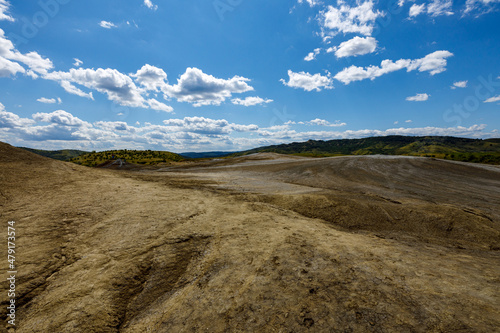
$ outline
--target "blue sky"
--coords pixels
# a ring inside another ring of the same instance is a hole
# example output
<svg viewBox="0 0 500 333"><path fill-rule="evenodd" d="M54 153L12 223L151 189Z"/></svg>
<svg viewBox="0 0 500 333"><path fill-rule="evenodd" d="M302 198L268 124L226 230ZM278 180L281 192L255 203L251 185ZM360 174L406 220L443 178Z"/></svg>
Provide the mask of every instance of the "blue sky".
<svg viewBox="0 0 500 333"><path fill-rule="evenodd" d="M38 1L0 0L0 140L14 145L46 149L74 148L88 150L127 149L154 149L178 152L222 150L233 151L286 142L389 135L447 135L476 138L500 137L500 0L396 0L392 1L246 0L99 0L42 0Z"/></svg>

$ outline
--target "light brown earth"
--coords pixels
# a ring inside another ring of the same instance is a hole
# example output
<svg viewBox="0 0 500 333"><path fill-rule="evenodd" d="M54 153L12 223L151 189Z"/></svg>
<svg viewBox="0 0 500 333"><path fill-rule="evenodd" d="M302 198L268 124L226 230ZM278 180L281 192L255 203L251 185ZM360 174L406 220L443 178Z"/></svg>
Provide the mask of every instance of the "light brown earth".
<svg viewBox="0 0 500 333"><path fill-rule="evenodd" d="M419 158L393 157L343 157L314 159L265 154L150 170L126 171L88 168L47 159L0 143L0 219L2 234L6 235L7 221L16 220L17 307L17 332L500 332L500 171L498 167ZM7 260L0 260L2 329L5 329ZM4 236L0 246L1 253L7 253Z"/></svg>

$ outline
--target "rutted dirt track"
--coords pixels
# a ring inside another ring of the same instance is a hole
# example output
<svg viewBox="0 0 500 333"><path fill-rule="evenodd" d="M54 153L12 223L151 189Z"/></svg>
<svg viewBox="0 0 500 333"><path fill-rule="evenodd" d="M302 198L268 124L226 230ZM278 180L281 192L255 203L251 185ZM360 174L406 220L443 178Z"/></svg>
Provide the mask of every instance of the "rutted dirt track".
<svg viewBox="0 0 500 333"><path fill-rule="evenodd" d="M17 332L494 332L500 330L500 173L499 168L427 159L352 157L313 160L263 155L165 169L134 172L92 169L45 159L0 143L0 210L3 231L9 219L17 222L18 307ZM6 293L3 289L1 311L5 319ZM6 263L0 261L1 277L5 282ZM0 249L6 254L6 243L2 242Z"/></svg>

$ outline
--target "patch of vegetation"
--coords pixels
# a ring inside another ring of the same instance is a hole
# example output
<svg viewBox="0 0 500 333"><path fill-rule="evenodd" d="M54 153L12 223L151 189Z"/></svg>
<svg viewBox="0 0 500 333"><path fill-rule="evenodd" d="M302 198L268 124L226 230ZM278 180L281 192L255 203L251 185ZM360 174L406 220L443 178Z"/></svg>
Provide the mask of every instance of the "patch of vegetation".
<svg viewBox="0 0 500 333"><path fill-rule="evenodd" d="M79 156L85 154L89 153L88 152L79 150L57 150L53 151L34 149L24 147L20 147L20 148L31 152L42 156L54 159L63 161L67 161L71 159Z"/></svg>
<svg viewBox="0 0 500 333"><path fill-rule="evenodd" d="M231 156L240 156L254 153L267 152L313 157L324 157L348 155L398 155L432 157L460 161L493 164L500 164L500 139L489 139L485 140L464 138L431 136L425 137L392 136L374 137L360 139L348 139L324 141L320 140L310 140L306 142L284 144L258 148L235 154Z"/></svg>
<svg viewBox="0 0 500 333"><path fill-rule="evenodd" d="M184 161L184 157L177 154L165 151L154 151L148 150L144 151L136 150L109 150L111 151L95 152L88 153L71 159L69 161L80 165L94 167L110 161L120 159L125 162L129 163L147 165L155 165L163 163L176 162Z"/></svg>

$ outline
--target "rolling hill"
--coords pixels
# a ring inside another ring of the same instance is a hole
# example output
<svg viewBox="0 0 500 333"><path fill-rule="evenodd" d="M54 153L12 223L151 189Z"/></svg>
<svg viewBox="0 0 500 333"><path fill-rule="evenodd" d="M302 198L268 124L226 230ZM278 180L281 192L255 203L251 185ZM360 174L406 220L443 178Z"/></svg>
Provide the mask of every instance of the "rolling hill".
<svg viewBox="0 0 500 333"><path fill-rule="evenodd" d="M120 159L129 163L147 165L155 165L163 163L178 162L183 161L185 158L177 154L165 151L154 151L148 150L144 151L136 150L128 150L114 150L99 152L93 152L84 154L71 159L69 161L80 165L93 167L98 166L111 160Z"/></svg>
<svg viewBox="0 0 500 333"><path fill-rule="evenodd" d="M432 157L460 161L493 164L500 164L500 139L487 139L487 140L437 136L423 137L397 136L386 136L384 137L372 137L361 139L347 139L324 141L310 140L306 142L276 145L258 148L235 154L232 156L240 156L254 153L269 152L314 157L322 157L348 155L398 155Z"/></svg>
<svg viewBox="0 0 500 333"><path fill-rule="evenodd" d="M61 150L56 150L52 151L48 150L35 149L24 147L19 147L23 149L42 156L62 161L66 161L84 154L85 154L89 153L87 151L75 150L67 150L69 149Z"/></svg>
<svg viewBox="0 0 500 333"><path fill-rule="evenodd" d="M432 136L424 137L397 136L387 136L383 137L372 137L360 139L345 139L324 141L320 140L310 140L306 142L299 142L261 147L241 152L203 152L199 153L189 152L177 154L163 151L115 150L100 152L89 152L78 150L61 150L51 151L27 148L21 148L42 156L64 161L69 161L86 166L97 166L115 158L125 159L129 163L148 165L155 165L161 163L176 162L191 159L227 157L234 157L257 153L269 152L311 157L324 157L350 155L396 155L430 157L459 161L492 164L500 164L500 138L484 139L486 140L451 137Z"/></svg>

